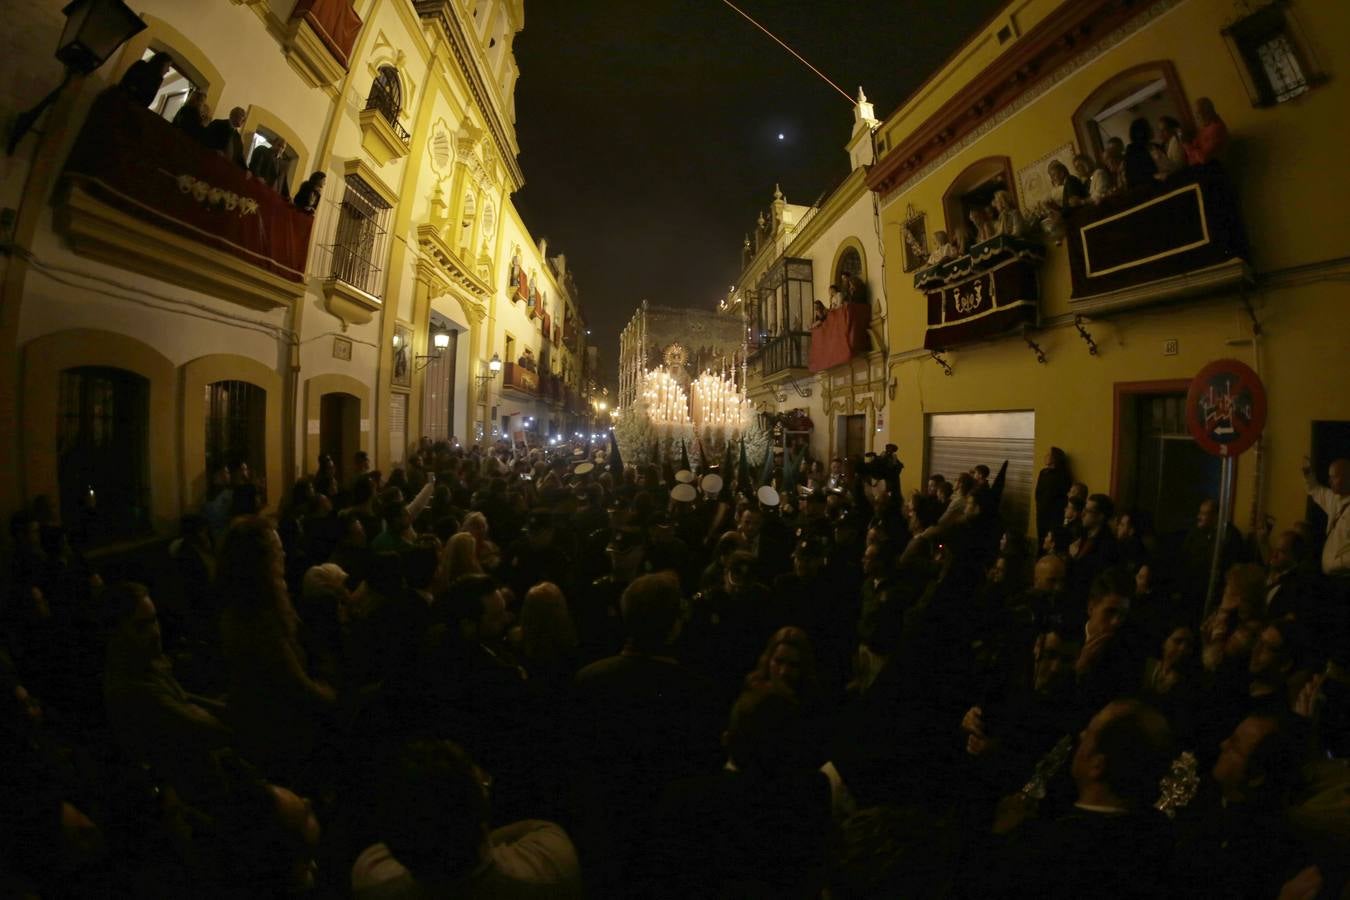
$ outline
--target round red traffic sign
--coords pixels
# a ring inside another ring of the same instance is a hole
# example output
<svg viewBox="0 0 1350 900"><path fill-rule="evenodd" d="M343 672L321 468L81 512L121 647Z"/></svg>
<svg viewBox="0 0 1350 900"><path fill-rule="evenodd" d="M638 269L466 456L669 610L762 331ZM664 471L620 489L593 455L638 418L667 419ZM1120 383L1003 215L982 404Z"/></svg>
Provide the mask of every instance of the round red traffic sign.
<svg viewBox="0 0 1350 900"><path fill-rule="evenodd" d="M1235 456L1245 451L1260 437L1266 421L1267 401L1265 389L1257 374L1247 365L1237 360L1225 359L1207 364L1191 381L1186 402L1188 428L1198 445L1208 453L1219 456Z"/></svg>

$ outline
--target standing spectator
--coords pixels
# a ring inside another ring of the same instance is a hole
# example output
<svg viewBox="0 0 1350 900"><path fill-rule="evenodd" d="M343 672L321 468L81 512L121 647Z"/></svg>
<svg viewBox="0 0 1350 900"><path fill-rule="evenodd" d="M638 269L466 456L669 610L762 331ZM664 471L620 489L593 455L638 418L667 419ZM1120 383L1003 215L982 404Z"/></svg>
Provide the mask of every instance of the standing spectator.
<svg viewBox="0 0 1350 900"><path fill-rule="evenodd" d="M185 132L194 139L200 142L204 140L205 128L209 121L209 107L205 104L206 94L200 90L193 90L187 99L175 114L172 124Z"/></svg>
<svg viewBox="0 0 1350 900"><path fill-rule="evenodd" d="M1042 540L1046 533L1056 526L1062 524L1064 511L1072 478L1066 454L1061 448L1052 446L1047 452L1044 466L1038 475L1035 491L1037 538Z"/></svg>
<svg viewBox="0 0 1350 900"><path fill-rule="evenodd" d="M1307 485L1308 495L1327 516L1326 538L1321 559L1321 566L1323 574L1344 580L1350 580L1350 459L1337 459L1331 463L1328 472L1328 486L1322 486L1317 482L1306 456L1302 471Z"/></svg>
<svg viewBox="0 0 1350 900"><path fill-rule="evenodd" d="M135 62L126 70L120 82L121 88L139 105L147 108L151 106L162 85L164 79L173 65L173 60L169 53L160 51L155 53L148 59L142 59Z"/></svg>
<svg viewBox="0 0 1350 900"><path fill-rule="evenodd" d="M229 678L230 718L238 732L237 748L266 771L299 776L316 747L326 714L336 705L336 693L330 684L313 679L307 670L308 661L298 637L299 618L292 605L284 581L284 555L279 537L267 520L256 516L239 519L231 525L222 544L217 587L226 605L222 620L223 650Z"/></svg>
<svg viewBox="0 0 1350 900"><path fill-rule="evenodd" d="M1158 136L1161 142L1154 154L1154 161L1158 168L1158 177L1166 177L1186 167L1186 157L1180 121L1171 116L1165 115L1158 118Z"/></svg>
<svg viewBox="0 0 1350 900"><path fill-rule="evenodd" d="M493 781L461 747L443 739L410 742L382 767L376 822L381 841L366 848L357 859L351 873L352 891L357 900L382 900L444 896L471 898L520 898L529 897L580 898L582 894L577 853L563 828L548 822L527 819L490 831L490 791Z"/></svg>
<svg viewBox="0 0 1350 900"><path fill-rule="evenodd" d="M269 187L276 191L286 200L290 199L288 164L285 154L288 145L284 138L277 138L270 147L262 146L255 148L249 161L249 171Z"/></svg>
<svg viewBox="0 0 1350 900"><path fill-rule="evenodd" d="M1056 821L1024 825L1004 849L1001 863L989 871L988 896L1036 896L1045 898L1118 897L1166 897L1167 877L1173 854L1173 841L1167 818L1151 807L1171 756L1171 735L1165 719L1156 710L1134 700L1112 701L1093 718L1082 734L1072 760L1071 773L1078 794L1073 811ZM1020 820L1018 803L1001 803L996 832L1007 833Z"/></svg>
<svg viewBox="0 0 1350 900"><path fill-rule="evenodd" d="M1125 151L1124 167L1126 187L1133 188L1152 183L1158 170L1154 157L1156 146L1153 142L1153 132L1147 118L1140 117L1133 120L1129 128L1130 142Z"/></svg>
<svg viewBox="0 0 1350 900"><path fill-rule="evenodd" d="M107 666L104 677L104 696L109 723L119 745L133 760L152 764L157 772L181 789L205 772L208 752L228 745L231 733L208 705L189 695L174 677L171 661L163 654L159 624L154 603L143 585L128 582L112 585L105 598L114 628L108 645Z"/></svg>
<svg viewBox="0 0 1350 900"><path fill-rule="evenodd" d="M578 767L575 775L582 789L584 827L578 832L586 867L594 870L596 888L605 888L602 895L625 896L624 886L632 872L633 835L647 832L652 808L668 782L704 771L716 761L716 718L707 703L712 689L669 654L682 629L680 588L673 574L643 575L627 587L620 602L628 641L622 653L586 666L576 678L577 714L573 733L577 736Z"/></svg>
<svg viewBox="0 0 1350 900"><path fill-rule="evenodd" d="M1186 158L1190 165L1195 166L1203 165L1215 160L1225 149L1228 138L1228 131L1225 123L1219 116L1210 97L1201 97L1196 102L1196 116L1200 126L1194 139L1185 145Z"/></svg>
<svg viewBox="0 0 1350 900"><path fill-rule="evenodd" d="M240 168L247 170L242 137L240 130L246 118L246 111L240 107L236 107L231 110L228 119L215 119L205 129L204 140L207 147L219 153Z"/></svg>
<svg viewBox="0 0 1350 900"><path fill-rule="evenodd" d="M316 171L302 184L295 194L294 204L300 211L313 215L321 200L327 174L321 171Z"/></svg>

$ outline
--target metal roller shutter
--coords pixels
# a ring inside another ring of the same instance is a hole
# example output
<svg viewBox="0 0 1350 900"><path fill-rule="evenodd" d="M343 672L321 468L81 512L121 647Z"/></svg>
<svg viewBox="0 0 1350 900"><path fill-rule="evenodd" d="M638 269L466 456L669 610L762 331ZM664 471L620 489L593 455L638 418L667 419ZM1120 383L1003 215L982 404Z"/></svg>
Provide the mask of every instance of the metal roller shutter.
<svg viewBox="0 0 1350 900"><path fill-rule="evenodd" d="M1035 471L1034 448L1034 412L1011 412L1007 413L935 414L929 416L925 479L936 472L950 480L980 464L988 465L993 479L1005 458L1009 465L1000 513L1008 527L1024 532L1028 531Z"/></svg>

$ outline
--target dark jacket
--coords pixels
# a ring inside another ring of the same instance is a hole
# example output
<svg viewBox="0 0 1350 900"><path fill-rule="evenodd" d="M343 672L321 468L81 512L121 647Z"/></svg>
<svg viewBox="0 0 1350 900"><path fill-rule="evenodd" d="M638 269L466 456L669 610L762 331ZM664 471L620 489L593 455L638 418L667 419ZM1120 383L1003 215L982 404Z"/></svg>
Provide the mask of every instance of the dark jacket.
<svg viewBox="0 0 1350 900"><path fill-rule="evenodd" d="M222 154L241 169L247 169L245 158L242 138L237 129L232 125L228 119L216 119L206 126L204 133L204 142L208 148Z"/></svg>

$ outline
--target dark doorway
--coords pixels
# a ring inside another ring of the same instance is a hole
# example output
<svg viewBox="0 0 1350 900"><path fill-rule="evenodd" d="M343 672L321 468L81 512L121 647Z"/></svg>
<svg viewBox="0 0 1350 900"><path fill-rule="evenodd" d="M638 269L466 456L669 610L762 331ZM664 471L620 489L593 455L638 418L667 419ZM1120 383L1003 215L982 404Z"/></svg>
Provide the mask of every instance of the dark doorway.
<svg viewBox="0 0 1350 900"><path fill-rule="evenodd" d="M353 457L360 445L360 400L353 395L338 392L323 394L320 400L320 427L319 446L320 454L329 454L335 461L339 484L346 484L352 470L347 468L353 464Z"/></svg>
<svg viewBox="0 0 1350 900"><path fill-rule="evenodd" d="M1185 381L1178 385L1168 382L1151 386L1117 386L1117 431L1115 495L1123 508L1142 510L1150 514L1156 534L1163 537L1180 535L1192 526L1200 503L1207 498L1218 499L1221 470L1221 459L1204 452L1194 441L1187 429L1185 415Z"/></svg>
<svg viewBox="0 0 1350 900"><path fill-rule="evenodd" d="M863 455L866 451L866 414L844 416L844 457L849 458Z"/></svg>

